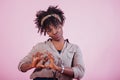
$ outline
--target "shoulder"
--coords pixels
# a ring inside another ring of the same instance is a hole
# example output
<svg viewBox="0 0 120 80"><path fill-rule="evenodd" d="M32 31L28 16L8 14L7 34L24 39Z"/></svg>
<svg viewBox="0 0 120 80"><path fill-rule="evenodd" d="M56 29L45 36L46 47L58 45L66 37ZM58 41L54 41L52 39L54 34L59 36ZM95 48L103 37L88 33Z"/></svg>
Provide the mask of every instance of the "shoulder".
<svg viewBox="0 0 120 80"><path fill-rule="evenodd" d="M42 42L39 42L34 45L33 44L32 51L30 52L35 52L33 53L40 51L40 52L45 51L47 47L46 46L46 41Z"/></svg>
<svg viewBox="0 0 120 80"><path fill-rule="evenodd" d="M67 44L71 50L75 50L80 49L80 48L78 44L72 43L67 41Z"/></svg>
<svg viewBox="0 0 120 80"><path fill-rule="evenodd" d="M74 48L79 48L79 45L74 43L68 42L67 43L68 45Z"/></svg>

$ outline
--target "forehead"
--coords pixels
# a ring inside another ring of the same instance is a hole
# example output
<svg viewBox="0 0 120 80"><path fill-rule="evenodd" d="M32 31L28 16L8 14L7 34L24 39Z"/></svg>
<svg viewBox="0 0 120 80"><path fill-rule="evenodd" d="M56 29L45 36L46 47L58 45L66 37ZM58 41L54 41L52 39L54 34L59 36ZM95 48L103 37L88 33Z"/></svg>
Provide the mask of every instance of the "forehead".
<svg viewBox="0 0 120 80"><path fill-rule="evenodd" d="M49 29L61 27L63 26L59 24L60 25L52 25L52 24L48 26L47 25L46 29Z"/></svg>

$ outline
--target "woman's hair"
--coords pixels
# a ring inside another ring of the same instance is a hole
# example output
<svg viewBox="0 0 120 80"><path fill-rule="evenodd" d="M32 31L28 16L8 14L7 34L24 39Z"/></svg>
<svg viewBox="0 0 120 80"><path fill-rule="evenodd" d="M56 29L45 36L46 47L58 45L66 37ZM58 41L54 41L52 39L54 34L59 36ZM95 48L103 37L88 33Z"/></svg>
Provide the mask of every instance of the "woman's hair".
<svg viewBox="0 0 120 80"><path fill-rule="evenodd" d="M57 8L58 6L53 7L55 6L49 6L47 10L48 11L41 10L37 12L35 22L36 26L38 29L38 34L40 31L40 34L44 33L45 36L46 34L46 28L49 28L50 25L54 25L56 28L59 24L63 25L64 24L65 16L62 14L64 14L62 10Z"/></svg>

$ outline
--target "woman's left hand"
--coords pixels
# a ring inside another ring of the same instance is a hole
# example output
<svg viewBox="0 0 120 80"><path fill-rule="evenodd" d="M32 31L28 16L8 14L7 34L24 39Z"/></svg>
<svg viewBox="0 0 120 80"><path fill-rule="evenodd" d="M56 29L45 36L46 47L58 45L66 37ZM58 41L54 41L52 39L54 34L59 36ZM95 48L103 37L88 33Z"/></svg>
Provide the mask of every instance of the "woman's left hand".
<svg viewBox="0 0 120 80"><path fill-rule="evenodd" d="M50 61L49 65L45 66L48 68L56 70L58 69L58 67L54 62L54 58L51 53L48 53L48 60Z"/></svg>

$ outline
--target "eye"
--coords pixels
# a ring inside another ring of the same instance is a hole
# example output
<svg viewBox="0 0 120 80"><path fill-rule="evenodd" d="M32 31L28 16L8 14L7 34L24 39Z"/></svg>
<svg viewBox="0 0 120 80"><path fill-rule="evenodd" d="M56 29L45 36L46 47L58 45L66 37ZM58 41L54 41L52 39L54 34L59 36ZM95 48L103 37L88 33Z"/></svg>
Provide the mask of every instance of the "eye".
<svg viewBox="0 0 120 80"><path fill-rule="evenodd" d="M47 29L46 32L51 32L51 29Z"/></svg>
<svg viewBox="0 0 120 80"><path fill-rule="evenodd" d="M60 27L62 26L60 26L56 27L57 30L62 28Z"/></svg>

